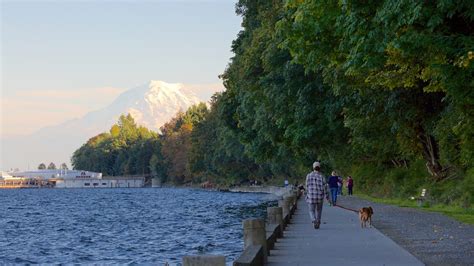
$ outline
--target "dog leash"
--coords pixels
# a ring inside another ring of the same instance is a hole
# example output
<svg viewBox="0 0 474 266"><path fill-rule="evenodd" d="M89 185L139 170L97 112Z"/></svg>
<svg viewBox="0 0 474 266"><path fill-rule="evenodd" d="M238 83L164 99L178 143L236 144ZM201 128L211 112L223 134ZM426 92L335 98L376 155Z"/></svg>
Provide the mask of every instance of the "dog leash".
<svg viewBox="0 0 474 266"><path fill-rule="evenodd" d="M343 209L351 211L358 213L360 211L352 209L336 204L334 205L336 206Z"/></svg>

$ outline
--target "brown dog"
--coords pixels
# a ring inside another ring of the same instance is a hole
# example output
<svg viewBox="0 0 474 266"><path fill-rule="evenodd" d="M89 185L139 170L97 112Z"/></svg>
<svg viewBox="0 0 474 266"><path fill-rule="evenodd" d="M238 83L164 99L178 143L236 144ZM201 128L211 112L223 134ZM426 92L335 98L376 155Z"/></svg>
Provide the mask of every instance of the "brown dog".
<svg viewBox="0 0 474 266"><path fill-rule="evenodd" d="M371 218L372 214L373 216L373 211L372 207L368 206L370 207L364 207L359 210L359 217L361 224L361 228L367 227L367 222L369 225L369 227L372 227Z"/></svg>

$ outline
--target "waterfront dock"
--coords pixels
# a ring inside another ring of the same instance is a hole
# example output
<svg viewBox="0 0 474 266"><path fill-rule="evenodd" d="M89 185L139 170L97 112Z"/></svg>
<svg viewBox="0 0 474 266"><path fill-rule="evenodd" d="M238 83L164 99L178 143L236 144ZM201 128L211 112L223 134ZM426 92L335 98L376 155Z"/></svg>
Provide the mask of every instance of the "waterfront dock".
<svg viewBox="0 0 474 266"><path fill-rule="evenodd" d="M290 222L285 229L283 238L278 239L270 253L267 264L272 266L281 265L383 265L424 265L423 263L375 228L361 228L357 213L337 207L332 207L325 203L323 209L322 221L320 229L314 229L309 218L307 205L302 196L298 201L298 208L295 212ZM377 219L376 210L373 219Z"/></svg>

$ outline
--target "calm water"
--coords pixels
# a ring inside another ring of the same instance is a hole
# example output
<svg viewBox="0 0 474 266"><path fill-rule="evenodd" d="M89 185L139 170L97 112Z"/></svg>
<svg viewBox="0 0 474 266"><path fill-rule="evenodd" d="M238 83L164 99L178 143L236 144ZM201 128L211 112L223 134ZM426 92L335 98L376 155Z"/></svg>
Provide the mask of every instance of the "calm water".
<svg viewBox="0 0 474 266"><path fill-rule="evenodd" d="M206 254L226 255L228 263L233 260L242 252L243 241L241 220L248 218L265 216L266 207L276 205L275 198L267 194L233 193L212 192L190 189L150 188L146 189L42 189L0 190L0 264L11 263L71 263L114 264L118 263L161 264L168 262L172 264L180 263L183 255Z"/></svg>

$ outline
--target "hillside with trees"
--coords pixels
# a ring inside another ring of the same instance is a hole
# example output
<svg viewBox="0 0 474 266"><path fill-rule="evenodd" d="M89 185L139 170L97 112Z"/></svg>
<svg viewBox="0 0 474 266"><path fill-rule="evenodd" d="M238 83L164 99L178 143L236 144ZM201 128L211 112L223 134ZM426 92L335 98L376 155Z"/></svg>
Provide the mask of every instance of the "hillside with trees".
<svg viewBox="0 0 474 266"><path fill-rule="evenodd" d="M474 7L473 1L374 1L361 3L357 1L317 1L294 0L286 1L242 0L236 4L236 11L242 18L243 29L232 43L234 56L222 76L226 91L214 95L209 108L203 104L192 107L163 126L159 134L137 126L130 115L121 117L119 123L108 132L95 136L73 154L73 167L111 175L147 173L176 184L209 181L230 185L256 179L265 182L275 182L284 178L302 182L313 161L320 160L326 173L335 168L344 176L351 175L355 177L356 188L377 197L406 197L418 194L422 187L427 189L435 202L470 208L474 201Z"/></svg>
<svg viewBox="0 0 474 266"><path fill-rule="evenodd" d="M120 116L118 123L112 126L109 132L106 132L93 137L86 143L73 153L72 160L72 165L74 169L88 170L90 171L101 172L105 175L119 175L150 174L149 162L154 155L158 154L162 155L158 139L158 134L143 127L137 125L131 115L129 114Z"/></svg>

